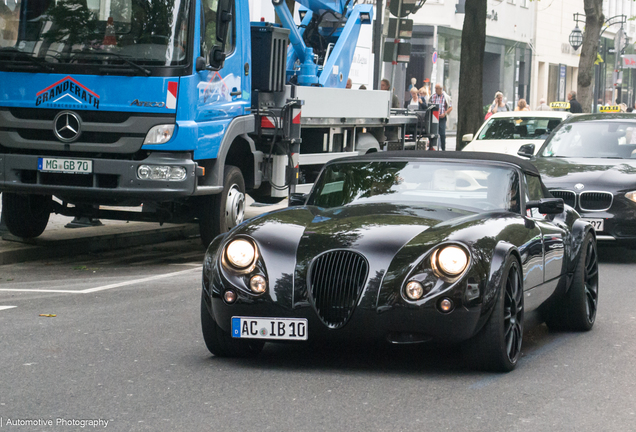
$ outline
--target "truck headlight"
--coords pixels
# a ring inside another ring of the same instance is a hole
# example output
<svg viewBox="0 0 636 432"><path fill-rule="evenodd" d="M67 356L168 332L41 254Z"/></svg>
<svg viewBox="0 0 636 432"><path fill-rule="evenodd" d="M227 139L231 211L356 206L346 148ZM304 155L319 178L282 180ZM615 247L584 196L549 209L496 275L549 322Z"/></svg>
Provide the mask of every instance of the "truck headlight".
<svg viewBox="0 0 636 432"><path fill-rule="evenodd" d="M467 267L469 259L468 253L462 248L458 246L452 245L441 248L434 252L431 258L431 262L434 269L443 274L453 277L460 275Z"/></svg>
<svg viewBox="0 0 636 432"><path fill-rule="evenodd" d="M256 249L253 243L244 239L235 239L226 246L224 255L227 261L234 269L241 270L247 269L253 265L256 259Z"/></svg>
<svg viewBox="0 0 636 432"><path fill-rule="evenodd" d="M149 144L162 144L168 142L172 138L175 126L174 124L166 124L162 125L158 125L151 128L147 134L143 143L144 145Z"/></svg>
<svg viewBox="0 0 636 432"><path fill-rule="evenodd" d="M187 171L185 167L177 166L147 165L140 165L138 168L138 178L142 180L158 180L181 181L187 178Z"/></svg>
<svg viewBox="0 0 636 432"><path fill-rule="evenodd" d="M625 197L633 202L636 202L636 191L632 191L625 194Z"/></svg>

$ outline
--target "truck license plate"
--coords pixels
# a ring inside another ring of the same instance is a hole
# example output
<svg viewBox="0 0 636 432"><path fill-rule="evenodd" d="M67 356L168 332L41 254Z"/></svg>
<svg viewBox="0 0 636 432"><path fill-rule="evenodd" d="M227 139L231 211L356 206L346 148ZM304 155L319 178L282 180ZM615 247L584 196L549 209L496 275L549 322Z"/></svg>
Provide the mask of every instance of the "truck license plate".
<svg viewBox="0 0 636 432"><path fill-rule="evenodd" d="M583 220L588 222L592 225L596 232L597 231L603 231L604 229L604 219L590 219L582 218Z"/></svg>
<svg viewBox="0 0 636 432"><path fill-rule="evenodd" d="M38 158L38 171L45 172L65 173L72 174L91 174L93 171L92 161L90 160L64 159L60 158Z"/></svg>
<svg viewBox="0 0 636 432"><path fill-rule="evenodd" d="M307 319L297 318L266 318L244 317L232 317L232 337L237 338L246 338L276 340L307 340Z"/></svg>

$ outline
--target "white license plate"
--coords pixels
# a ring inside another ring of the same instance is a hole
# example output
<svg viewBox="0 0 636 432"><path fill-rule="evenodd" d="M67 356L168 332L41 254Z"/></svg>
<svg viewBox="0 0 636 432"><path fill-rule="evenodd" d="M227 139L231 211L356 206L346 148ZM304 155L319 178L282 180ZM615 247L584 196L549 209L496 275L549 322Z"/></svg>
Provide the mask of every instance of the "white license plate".
<svg viewBox="0 0 636 432"><path fill-rule="evenodd" d="M64 159L58 158L38 158L38 170L42 172L71 173L69 174L91 174L93 171L92 161L90 160Z"/></svg>
<svg viewBox="0 0 636 432"><path fill-rule="evenodd" d="M604 219L592 219L582 218L583 220L588 222L592 225L596 232L597 231L604 231Z"/></svg>
<svg viewBox="0 0 636 432"><path fill-rule="evenodd" d="M308 336L307 325L307 319L297 318L266 318L244 317L232 317L232 337L237 338L245 338L275 340L307 340Z"/></svg>

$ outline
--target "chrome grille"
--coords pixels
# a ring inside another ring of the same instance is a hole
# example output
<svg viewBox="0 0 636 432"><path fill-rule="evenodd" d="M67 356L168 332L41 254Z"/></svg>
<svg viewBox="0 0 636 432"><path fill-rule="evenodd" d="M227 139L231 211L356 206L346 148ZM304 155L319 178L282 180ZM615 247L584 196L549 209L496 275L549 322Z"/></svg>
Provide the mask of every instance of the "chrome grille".
<svg viewBox="0 0 636 432"><path fill-rule="evenodd" d="M576 203L576 197L575 193L571 191L559 190L551 190L550 192L555 198L559 198L563 199L564 203L574 208Z"/></svg>
<svg viewBox="0 0 636 432"><path fill-rule="evenodd" d="M349 320L362 291L368 274L368 264L365 258L356 252L339 250L326 253L315 259L311 266L308 281L313 304L321 320L330 328L340 328Z"/></svg>
<svg viewBox="0 0 636 432"><path fill-rule="evenodd" d="M608 192L582 192L579 197L579 205L581 210L588 211L602 211L607 210L611 207L613 199L613 195Z"/></svg>

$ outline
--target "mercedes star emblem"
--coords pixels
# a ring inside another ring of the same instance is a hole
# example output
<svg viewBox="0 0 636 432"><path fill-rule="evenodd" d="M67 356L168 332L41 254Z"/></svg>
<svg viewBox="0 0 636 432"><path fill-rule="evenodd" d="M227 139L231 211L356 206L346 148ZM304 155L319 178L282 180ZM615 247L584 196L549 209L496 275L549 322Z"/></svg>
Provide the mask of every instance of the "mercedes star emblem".
<svg viewBox="0 0 636 432"><path fill-rule="evenodd" d="M584 188L584 184L580 183L579 183L575 185L575 189L578 190L582 190Z"/></svg>
<svg viewBox="0 0 636 432"><path fill-rule="evenodd" d="M54 120L54 127L53 127L55 136L61 141L67 143L73 142L79 138L81 131L81 121L78 115L71 111L63 111L58 113Z"/></svg>

